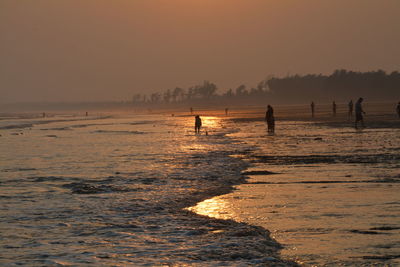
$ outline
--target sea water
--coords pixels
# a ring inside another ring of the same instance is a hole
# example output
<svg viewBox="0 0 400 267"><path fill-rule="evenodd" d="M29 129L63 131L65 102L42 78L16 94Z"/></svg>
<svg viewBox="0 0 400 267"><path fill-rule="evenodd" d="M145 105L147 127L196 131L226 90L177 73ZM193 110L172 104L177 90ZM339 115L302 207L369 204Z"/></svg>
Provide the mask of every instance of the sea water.
<svg viewBox="0 0 400 267"><path fill-rule="evenodd" d="M351 122L341 118L335 121L321 119L277 118L276 134L267 134L262 117L250 118L248 114L234 114L230 116L203 116L203 132L199 135L194 134L194 118L190 116L172 116L168 114L141 115L128 113L85 116L66 114L50 115L43 119L33 114L6 115L0 121L0 264L7 266L21 265L164 266L290 266L294 260L307 266L399 266L400 242L399 155L400 133L397 120L383 123L387 117L377 118L378 122L362 130L354 130ZM277 241L270 239L268 229Z"/></svg>
<svg viewBox="0 0 400 267"><path fill-rule="evenodd" d="M130 113L86 116L66 114L48 114L43 118L34 114L10 114L2 116L0 125L0 266L28 265L55 266L207 266L291 265L279 259L279 244L269 238L269 232L263 228L228 220L218 220L194 214L186 209L207 198L230 192L232 185L244 182L241 172L246 166L246 162L231 156L247 150L247 145L226 136L238 129L226 126L220 117L203 116L203 132L197 136L194 132L194 116L173 116L169 114L140 115Z"/></svg>

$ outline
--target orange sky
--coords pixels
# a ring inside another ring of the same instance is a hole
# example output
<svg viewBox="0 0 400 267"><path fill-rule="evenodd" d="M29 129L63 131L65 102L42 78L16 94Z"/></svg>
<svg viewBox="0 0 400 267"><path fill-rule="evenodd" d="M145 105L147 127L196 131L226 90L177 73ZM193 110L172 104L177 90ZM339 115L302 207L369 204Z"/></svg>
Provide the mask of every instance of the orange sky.
<svg viewBox="0 0 400 267"><path fill-rule="evenodd" d="M135 93L160 91L177 86L185 88L208 79L217 84L222 91L236 87L243 83L252 86L269 75L277 75L315 73L331 73L334 69L343 68L361 71L381 69L388 71L399 70L400 58L400 0L307 0L301 1L269 0L79 0L40 0L28 1L0 0L0 102L29 101L53 101L128 100Z"/></svg>

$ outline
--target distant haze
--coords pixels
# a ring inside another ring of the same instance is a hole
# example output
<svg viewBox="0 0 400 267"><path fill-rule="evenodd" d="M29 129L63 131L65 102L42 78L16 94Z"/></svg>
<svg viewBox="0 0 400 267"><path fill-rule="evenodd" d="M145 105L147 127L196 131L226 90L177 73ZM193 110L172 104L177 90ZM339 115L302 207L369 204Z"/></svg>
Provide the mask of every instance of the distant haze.
<svg viewBox="0 0 400 267"><path fill-rule="evenodd" d="M275 0L47 0L18 1L14 0L0 0L0 103L28 101L81 101L130 100L134 93L149 93L179 86L185 88L206 80L213 81L221 92L244 83L251 86L271 75L284 76L288 74L331 73L336 69L345 69L357 71L382 70L389 72L400 69L400 0L311 0L297 1Z"/></svg>

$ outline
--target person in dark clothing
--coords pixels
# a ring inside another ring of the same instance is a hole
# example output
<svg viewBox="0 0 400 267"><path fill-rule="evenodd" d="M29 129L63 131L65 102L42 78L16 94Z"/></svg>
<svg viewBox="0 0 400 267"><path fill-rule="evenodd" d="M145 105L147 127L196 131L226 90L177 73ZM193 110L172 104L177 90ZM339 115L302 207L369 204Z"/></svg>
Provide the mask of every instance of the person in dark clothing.
<svg viewBox="0 0 400 267"><path fill-rule="evenodd" d="M225 108L225 115L228 115L228 108Z"/></svg>
<svg viewBox="0 0 400 267"><path fill-rule="evenodd" d="M312 117L314 117L315 111L315 105L313 101L312 100L310 107L311 105L311 109Z"/></svg>
<svg viewBox="0 0 400 267"><path fill-rule="evenodd" d="M268 132L270 133L274 133L275 125L274 113L273 108L269 105L268 104L267 109L265 119L267 123L268 127Z"/></svg>
<svg viewBox="0 0 400 267"><path fill-rule="evenodd" d="M202 125L202 123L201 119L199 115L196 115L195 118L195 131L196 135L198 133L200 133L200 129Z"/></svg>
<svg viewBox="0 0 400 267"><path fill-rule="evenodd" d="M365 113L362 108L362 106L363 98L360 97L356 103L355 106L355 117L356 115L355 122L355 127L357 130L357 124L360 120L362 128L363 127L365 127L364 125L363 114L365 114Z"/></svg>
<svg viewBox="0 0 400 267"><path fill-rule="evenodd" d="M398 104L396 108L397 113L399 118L400 118L400 102L398 102Z"/></svg>

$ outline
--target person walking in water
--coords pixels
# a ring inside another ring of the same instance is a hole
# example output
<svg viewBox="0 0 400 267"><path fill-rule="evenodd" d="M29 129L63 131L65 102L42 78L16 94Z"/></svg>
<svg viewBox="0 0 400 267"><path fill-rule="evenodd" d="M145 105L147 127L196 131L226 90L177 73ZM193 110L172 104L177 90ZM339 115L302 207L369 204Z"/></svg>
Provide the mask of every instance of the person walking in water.
<svg viewBox="0 0 400 267"><path fill-rule="evenodd" d="M200 129L202 125L202 123L201 119L199 115L196 115L195 118L195 132L196 134L200 133Z"/></svg>
<svg viewBox="0 0 400 267"><path fill-rule="evenodd" d="M353 114L353 100L350 100L349 104L348 102L348 117L351 118Z"/></svg>
<svg viewBox="0 0 400 267"><path fill-rule="evenodd" d="M366 127L364 125L363 114L365 114L365 113L362 108L362 106L363 98L360 97L356 103L355 106L355 116L356 114L355 123L355 127L357 130L357 124L360 120L362 128Z"/></svg>
<svg viewBox="0 0 400 267"><path fill-rule="evenodd" d="M334 118L336 115L337 106L334 100L332 104L332 110Z"/></svg>
<svg viewBox="0 0 400 267"><path fill-rule="evenodd" d="M275 121L273 111L274 113L272 106L268 105L267 108L265 119L267 123L268 128L268 132L270 133L274 133L275 125Z"/></svg>
<svg viewBox="0 0 400 267"><path fill-rule="evenodd" d="M396 108L397 113L399 118L400 118L400 102L398 102L398 104Z"/></svg>
<svg viewBox="0 0 400 267"><path fill-rule="evenodd" d="M312 118L314 118L315 110L315 105L313 101L312 100L310 107L311 105L311 112Z"/></svg>

